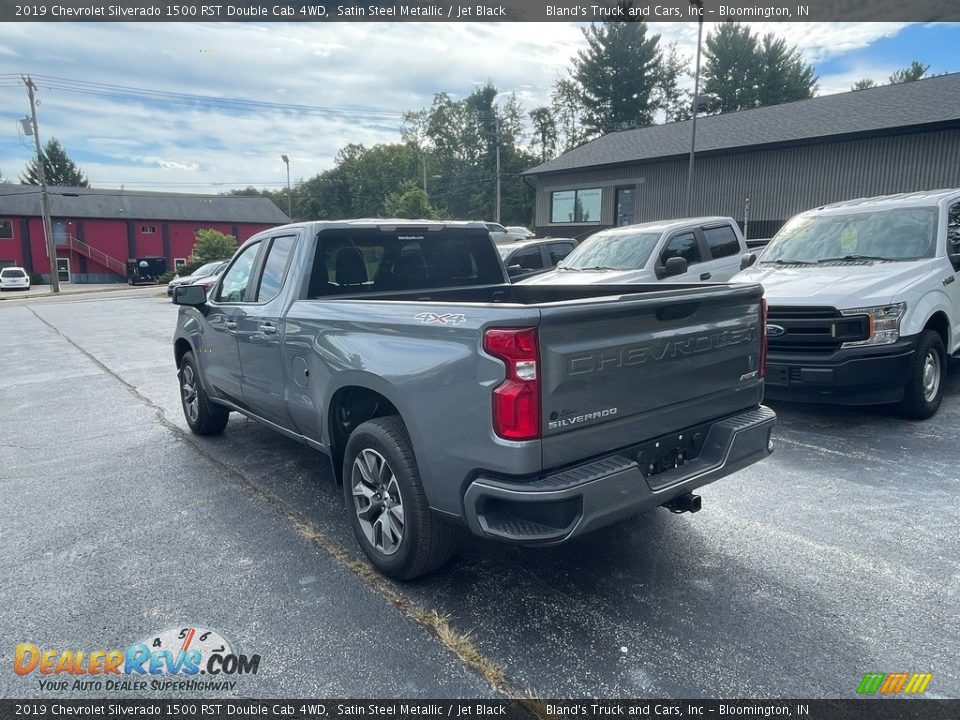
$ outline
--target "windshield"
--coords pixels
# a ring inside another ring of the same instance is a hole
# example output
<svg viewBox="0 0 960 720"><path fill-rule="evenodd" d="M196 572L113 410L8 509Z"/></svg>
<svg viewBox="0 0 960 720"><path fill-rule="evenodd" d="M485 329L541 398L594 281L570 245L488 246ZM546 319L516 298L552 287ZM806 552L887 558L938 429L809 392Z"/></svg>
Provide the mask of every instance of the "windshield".
<svg viewBox="0 0 960 720"><path fill-rule="evenodd" d="M562 269L575 270L605 269L618 270L632 270L644 268L660 237L660 233L625 233L620 231L598 233L586 239L578 246L557 266Z"/></svg>
<svg viewBox="0 0 960 720"><path fill-rule="evenodd" d="M194 271L191 275L197 277L206 276L210 275L222 265L223 261L215 261L206 264Z"/></svg>
<svg viewBox="0 0 960 720"><path fill-rule="evenodd" d="M25 272L21 269L4 269L0 274L4 277L25 277Z"/></svg>
<svg viewBox="0 0 960 720"><path fill-rule="evenodd" d="M761 257L761 264L811 264L852 259L900 261L933 257L935 250L936 228L936 209L926 207L850 213L841 215L803 216L792 219L771 241Z"/></svg>

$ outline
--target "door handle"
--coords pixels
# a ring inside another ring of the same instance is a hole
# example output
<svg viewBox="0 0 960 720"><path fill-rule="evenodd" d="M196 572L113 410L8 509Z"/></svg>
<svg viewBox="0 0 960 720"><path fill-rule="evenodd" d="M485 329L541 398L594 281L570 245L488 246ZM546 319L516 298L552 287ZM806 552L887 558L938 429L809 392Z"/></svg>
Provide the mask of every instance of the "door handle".
<svg viewBox="0 0 960 720"><path fill-rule="evenodd" d="M265 334L275 334L278 330L277 326L273 323L268 321L259 324L259 330Z"/></svg>
<svg viewBox="0 0 960 720"><path fill-rule="evenodd" d="M712 276L710 272L705 272L700 275L700 280L702 281L709 280Z"/></svg>
<svg viewBox="0 0 960 720"><path fill-rule="evenodd" d="M235 330L237 326L237 325L236 321L232 320L226 320L224 324L225 324L225 327L229 330Z"/></svg>

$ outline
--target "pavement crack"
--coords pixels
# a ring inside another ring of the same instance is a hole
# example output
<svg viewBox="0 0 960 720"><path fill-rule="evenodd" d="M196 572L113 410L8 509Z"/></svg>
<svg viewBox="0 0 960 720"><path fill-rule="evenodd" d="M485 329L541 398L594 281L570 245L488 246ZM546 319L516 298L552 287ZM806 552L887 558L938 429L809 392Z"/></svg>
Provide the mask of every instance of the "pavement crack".
<svg viewBox="0 0 960 720"><path fill-rule="evenodd" d="M336 562L357 576L365 586L430 633L465 665L477 673L488 683L492 690L508 699L518 701L523 713L532 718L547 719L546 706L532 690L520 688L508 679L505 671L498 663L484 655L473 640L470 633L457 631L450 622L450 616L427 607L401 594L389 580L375 571L370 565L355 556L300 514L283 505L281 501L256 485L241 473L216 457L167 417L164 409L54 325L27 306L28 310L42 323L120 384L137 399L155 411L158 422L180 441L188 444L208 462L216 466L221 474L233 479L272 511L290 522L299 535L316 547L324 551Z"/></svg>

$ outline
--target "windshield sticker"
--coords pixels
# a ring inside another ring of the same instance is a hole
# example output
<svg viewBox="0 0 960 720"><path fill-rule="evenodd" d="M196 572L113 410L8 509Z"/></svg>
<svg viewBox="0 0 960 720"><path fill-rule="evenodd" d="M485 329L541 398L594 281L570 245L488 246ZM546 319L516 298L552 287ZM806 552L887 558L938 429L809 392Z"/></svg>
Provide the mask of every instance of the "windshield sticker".
<svg viewBox="0 0 960 720"><path fill-rule="evenodd" d="M841 252L848 254L852 253L856 250L858 243L858 235L856 229L853 227L848 226L843 229L840 238L840 246Z"/></svg>

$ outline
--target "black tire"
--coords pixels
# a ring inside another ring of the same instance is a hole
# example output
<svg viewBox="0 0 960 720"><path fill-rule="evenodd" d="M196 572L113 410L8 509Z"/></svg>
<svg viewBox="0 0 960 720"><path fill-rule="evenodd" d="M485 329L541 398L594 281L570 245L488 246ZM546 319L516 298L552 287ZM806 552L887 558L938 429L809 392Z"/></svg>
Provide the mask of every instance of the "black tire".
<svg viewBox="0 0 960 720"><path fill-rule="evenodd" d="M904 397L897 407L898 413L903 417L922 420L929 418L935 414L940 406L944 390L947 365L947 359L944 345L941 336L935 331L925 330L921 334L909 372Z"/></svg>
<svg viewBox="0 0 960 720"><path fill-rule="evenodd" d="M397 580L408 580L427 574L447 562L456 548L457 529L435 515L429 507L423 488L418 467L405 426L398 416L388 416L361 423L352 433L346 446L343 467L343 489L348 515L359 544L373 565L386 576ZM386 472L376 470L376 456L385 461ZM354 497L356 483L364 484L365 488ZM401 525L397 525L397 505L400 509ZM384 489L381 493L376 491L378 485Z"/></svg>
<svg viewBox="0 0 960 720"><path fill-rule="evenodd" d="M230 412L227 408L211 402L206 394L199 376L197 365L192 352L188 352L182 357L178 374L181 402L185 418L192 432L198 435L212 435L222 433L228 422Z"/></svg>

